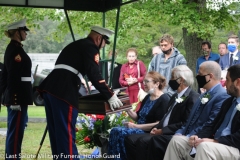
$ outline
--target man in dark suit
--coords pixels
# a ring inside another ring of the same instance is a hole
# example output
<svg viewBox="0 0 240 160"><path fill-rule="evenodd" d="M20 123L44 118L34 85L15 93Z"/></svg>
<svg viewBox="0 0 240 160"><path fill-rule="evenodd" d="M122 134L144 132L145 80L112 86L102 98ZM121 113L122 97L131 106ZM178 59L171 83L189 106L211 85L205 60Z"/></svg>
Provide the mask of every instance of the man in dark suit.
<svg viewBox="0 0 240 160"><path fill-rule="evenodd" d="M120 84L119 83L120 72L122 65L122 64L115 62L114 63L113 68L112 83L111 88L114 89L118 88L122 88ZM109 83L111 71L111 61L108 61L106 64L105 69L105 77L106 83L110 84ZM113 52L111 51L109 51L108 55L108 59L112 60L110 59L112 59ZM103 63L101 61L100 65L100 69L102 69L102 67ZM115 60L116 58L118 53L115 50Z"/></svg>
<svg viewBox="0 0 240 160"><path fill-rule="evenodd" d="M238 36L234 35L230 35L228 39L228 43L227 48L228 46L229 53L228 53L221 57L219 64L220 64L222 70L224 70L228 68L233 65L238 64L240 63L240 52L238 51L239 41L239 40Z"/></svg>
<svg viewBox="0 0 240 160"><path fill-rule="evenodd" d="M131 135L125 138L125 143L127 154L127 158L132 160L137 159L145 159L145 151L148 147L146 142L153 136L158 135L171 135L185 123L188 117L194 103L199 98L199 94L191 89L191 85L193 84L194 80L193 74L191 70L185 65L179 65L172 69L171 79L169 82L170 87L174 90L177 90L177 93L173 94L168 104L168 110L161 121L152 129L150 135L149 133L143 134L137 134Z"/></svg>
<svg viewBox="0 0 240 160"><path fill-rule="evenodd" d="M221 69L218 63L214 61L206 61L201 64L198 73L196 77L199 87L207 90L206 93L202 94L198 100L194 104L187 121L181 128L175 132L175 135L183 135L189 137L193 135L202 130L203 126L208 126L215 118L219 111L223 101L229 97L224 88L220 85L221 73ZM163 159L167 146L171 139L173 135L158 135L152 136L148 142L148 149L144 152L146 158L143 160L159 160Z"/></svg>
<svg viewBox="0 0 240 160"><path fill-rule="evenodd" d="M174 136L169 144L165 155L164 160L183 159L192 159L189 153L192 148L196 149L195 160L215 159L220 160L225 160L227 159L236 160L240 159L239 151L240 149L240 96L240 66L239 64L229 68L226 78L226 86L228 94L232 96L224 101L220 111L217 116L211 124L207 126L204 126L202 130L193 135L188 139L181 136Z"/></svg>

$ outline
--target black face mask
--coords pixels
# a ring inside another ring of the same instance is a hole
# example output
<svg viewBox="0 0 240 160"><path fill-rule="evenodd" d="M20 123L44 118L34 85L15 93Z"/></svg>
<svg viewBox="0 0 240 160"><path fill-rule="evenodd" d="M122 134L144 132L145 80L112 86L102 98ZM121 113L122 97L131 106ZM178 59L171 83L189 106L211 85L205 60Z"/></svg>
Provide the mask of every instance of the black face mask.
<svg viewBox="0 0 240 160"><path fill-rule="evenodd" d="M164 54L168 54L171 53L172 49L173 48L168 49L170 50L162 51Z"/></svg>
<svg viewBox="0 0 240 160"><path fill-rule="evenodd" d="M178 89L180 85L177 81L177 79L175 80L169 80L169 83L168 83L170 87L174 90L177 90ZM178 79L179 79L179 78L178 77Z"/></svg>
<svg viewBox="0 0 240 160"><path fill-rule="evenodd" d="M208 75L202 75L204 76L197 75L196 77L198 84L199 88L203 88L203 86L207 84L210 80L208 81L207 82L205 77L210 74L206 74Z"/></svg>

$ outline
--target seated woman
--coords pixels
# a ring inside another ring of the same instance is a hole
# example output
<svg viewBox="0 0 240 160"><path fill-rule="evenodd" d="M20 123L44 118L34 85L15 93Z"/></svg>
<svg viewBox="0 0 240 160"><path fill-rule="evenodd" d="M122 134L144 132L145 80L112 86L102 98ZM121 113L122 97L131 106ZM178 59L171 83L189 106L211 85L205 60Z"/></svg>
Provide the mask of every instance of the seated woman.
<svg viewBox="0 0 240 160"><path fill-rule="evenodd" d="M141 134L146 132L150 132L151 129L162 119L164 115L167 110L167 105L169 101L170 98L169 98L168 94L164 94L162 90L163 90L166 84L166 78L161 75L157 72L153 71L147 73L143 82L145 91L149 93L143 100L139 110L135 112L131 110L127 111L128 114L131 118L132 119L138 123L134 124L136 123L127 122L125 123L125 127L117 127L112 129L110 133L108 148L108 155L119 155L120 152L120 159L126 159L126 154L124 144L124 139L127 135L134 134Z"/></svg>

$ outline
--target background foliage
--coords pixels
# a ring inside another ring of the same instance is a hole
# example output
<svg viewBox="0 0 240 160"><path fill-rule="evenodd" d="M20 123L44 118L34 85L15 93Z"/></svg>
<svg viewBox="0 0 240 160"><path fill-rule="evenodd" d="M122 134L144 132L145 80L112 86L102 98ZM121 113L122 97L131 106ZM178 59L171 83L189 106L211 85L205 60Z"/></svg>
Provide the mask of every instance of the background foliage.
<svg viewBox="0 0 240 160"><path fill-rule="evenodd" d="M210 1L202 0L141 0L137 2L122 6L120 15L119 26L117 41L117 51L119 52L117 60L122 63L126 62L125 51L131 47L136 47L139 52L138 58L142 60L147 66L151 59L151 48L159 44L158 41L161 36L166 33L173 35L175 39L175 46L186 56L190 66L193 70L196 60L200 55L199 43L203 40L207 40L212 41L213 51L217 52L218 43L227 41L227 37L232 33L239 34L239 16L240 6L238 2L230 4L224 1L219 2L215 0ZM6 28L6 25L23 18L27 18L27 24L32 31L28 34L28 38L24 43L24 49L29 53L59 53L65 45L73 41L71 37L67 22L63 10L28 8L6 7L0 7L0 44L0 54L3 54L9 40L4 36L3 32ZM89 32L90 25L102 25L102 13L74 11L68 11L69 16L76 39L85 37ZM106 20L105 22L107 27L114 30L116 18L116 10L112 10L105 13ZM190 37L199 40L191 44L187 41L186 37ZM112 49L112 44L106 47L107 52ZM181 29L186 29L184 33Z"/></svg>

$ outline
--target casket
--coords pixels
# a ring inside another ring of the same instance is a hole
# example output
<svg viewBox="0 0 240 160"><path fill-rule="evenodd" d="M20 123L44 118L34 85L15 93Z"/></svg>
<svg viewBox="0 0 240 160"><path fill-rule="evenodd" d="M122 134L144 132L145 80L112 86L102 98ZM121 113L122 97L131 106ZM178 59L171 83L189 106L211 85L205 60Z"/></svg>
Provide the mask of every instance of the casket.
<svg viewBox="0 0 240 160"><path fill-rule="evenodd" d="M121 101L123 104L123 106L117 109L114 109L114 111L112 111L107 100L104 99L103 95L99 93L85 96L79 98L79 102L78 109L79 113L92 114L98 114L107 115L122 111L128 110L132 109L132 107L129 100L129 96L122 90L121 90L118 95L118 97Z"/></svg>

